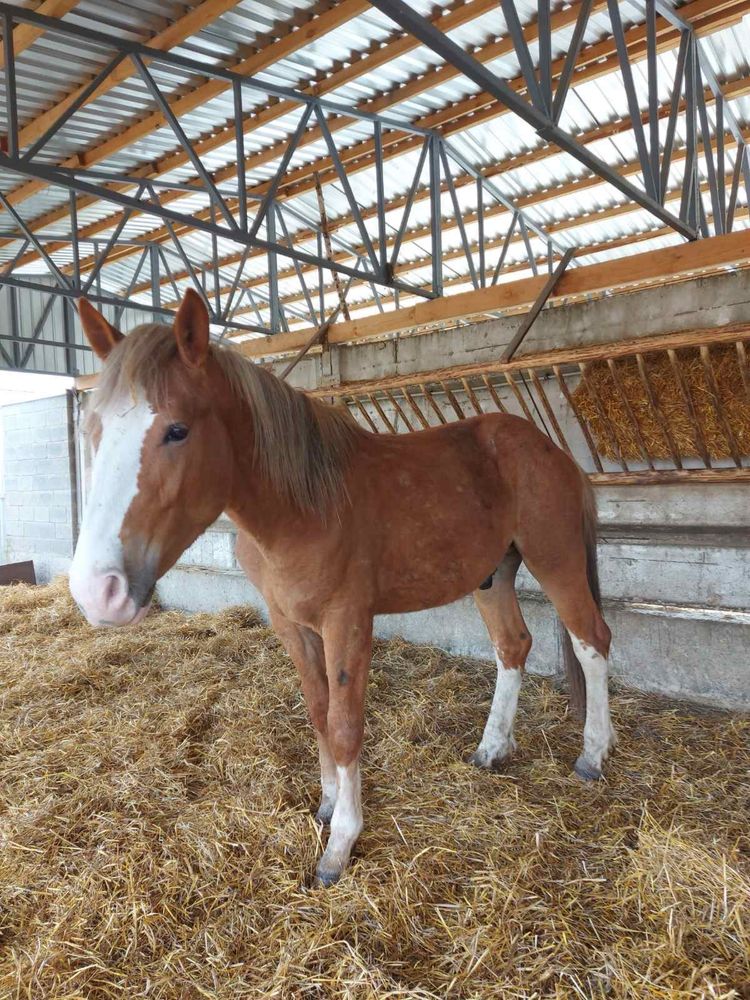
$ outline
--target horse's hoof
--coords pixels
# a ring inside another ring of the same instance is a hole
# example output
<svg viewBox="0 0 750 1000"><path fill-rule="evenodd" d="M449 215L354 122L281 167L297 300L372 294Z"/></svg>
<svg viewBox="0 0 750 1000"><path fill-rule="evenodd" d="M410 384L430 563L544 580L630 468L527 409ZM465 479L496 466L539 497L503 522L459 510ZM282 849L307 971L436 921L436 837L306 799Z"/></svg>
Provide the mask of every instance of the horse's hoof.
<svg viewBox="0 0 750 1000"><path fill-rule="evenodd" d="M468 758L468 762L479 769L492 771L497 773L503 771L508 763L510 758L510 754L491 756L483 751L477 750Z"/></svg>
<svg viewBox="0 0 750 1000"><path fill-rule="evenodd" d="M586 781L596 781L602 779L602 771L583 756L580 756L575 763L574 770L577 776Z"/></svg>
<svg viewBox="0 0 750 1000"><path fill-rule="evenodd" d="M338 882L342 874L342 870L330 869L326 868L319 864L317 868L315 882L317 886L327 888Z"/></svg>
<svg viewBox="0 0 750 1000"><path fill-rule="evenodd" d="M318 824L322 826L326 826L330 825L334 809L333 804L321 804L315 815L315 819Z"/></svg>

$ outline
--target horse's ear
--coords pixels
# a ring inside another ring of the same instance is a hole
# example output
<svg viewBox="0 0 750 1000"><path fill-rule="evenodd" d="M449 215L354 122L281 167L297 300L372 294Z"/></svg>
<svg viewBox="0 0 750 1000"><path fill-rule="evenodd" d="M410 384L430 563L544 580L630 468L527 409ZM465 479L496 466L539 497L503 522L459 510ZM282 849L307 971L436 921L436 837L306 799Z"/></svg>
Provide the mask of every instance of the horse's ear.
<svg viewBox="0 0 750 1000"><path fill-rule="evenodd" d="M190 367L197 368L203 365L207 357L209 345L209 318L206 306L202 299L194 289L188 288L177 312L174 323L174 332L180 356L185 364Z"/></svg>
<svg viewBox="0 0 750 1000"><path fill-rule="evenodd" d="M87 299L83 298L79 301L78 307L79 315L83 331L95 354L102 360L106 360L112 350L123 338L123 334L110 324L99 311L95 309Z"/></svg>

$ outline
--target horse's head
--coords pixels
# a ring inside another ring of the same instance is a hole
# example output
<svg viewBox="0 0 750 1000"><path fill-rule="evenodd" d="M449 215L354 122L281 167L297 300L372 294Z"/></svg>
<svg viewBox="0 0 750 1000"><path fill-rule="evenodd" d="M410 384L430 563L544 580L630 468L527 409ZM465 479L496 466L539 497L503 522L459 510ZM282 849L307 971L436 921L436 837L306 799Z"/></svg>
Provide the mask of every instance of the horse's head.
<svg viewBox="0 0 750 1000"><path fill-rule="evenodd" d="M83 330L94 351L105 363L99 392L85 428L95 450L89 495L70 574L71 593L91 625L126 625L140 620L147 613L155 583L223 510L230 496L231 442L220 399L216 399L215 365L209 347L208 313L198 294L188 291L176 315L173 329L144 325L125 337L85 300L79 305Z"/></svg>

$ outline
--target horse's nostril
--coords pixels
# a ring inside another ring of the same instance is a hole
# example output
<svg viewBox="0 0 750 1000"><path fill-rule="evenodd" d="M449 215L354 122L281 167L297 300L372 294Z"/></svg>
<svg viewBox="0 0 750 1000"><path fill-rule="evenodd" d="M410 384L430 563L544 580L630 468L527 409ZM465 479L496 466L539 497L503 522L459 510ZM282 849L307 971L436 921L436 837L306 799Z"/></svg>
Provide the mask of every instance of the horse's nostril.
<svg viewBox="0 0 750 1000"><path fill-rule="evenodd" d="M104 585L104 606L110 608L119 606L124 603L128 595L128 590L127 583L123 574L117 573L111 573L107 575Z"/></svg>

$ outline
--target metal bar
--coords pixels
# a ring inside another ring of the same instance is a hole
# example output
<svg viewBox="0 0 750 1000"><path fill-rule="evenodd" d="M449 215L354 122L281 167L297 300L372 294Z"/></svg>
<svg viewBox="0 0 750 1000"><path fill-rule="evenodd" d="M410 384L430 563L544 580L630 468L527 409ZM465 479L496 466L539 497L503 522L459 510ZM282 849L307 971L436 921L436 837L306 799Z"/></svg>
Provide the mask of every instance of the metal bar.
<svg viewBox="0 0 750 1000"><path fill-rule="evenodd" d="M236 79L233 85L234 126L235 132L235 150L237 169L237 177L238 189L237 193L240 229L247 230L247 197L245 163L245 150L243 120L243 112L242 89L239 83Z"/></svg>
<svg viewBox="0 0 750 1000"><path fill-rule="evenodd" d="M411 185L407 195L401 220L394 241L390 261L391 268L395 270L396 263L406 229L414 200L419 184L429 146L429 140L426 140L423 145ZM435 193L433 188L431 195Z"/></svg>
<svg viewBox="0 0 750 1000"><path fill-rule="evenodd" d="M622 79L625 91L645 187L649 195L654 199L659 197L656 184L656 179L653 173L649 149L647 144L633 78L632 70L620 14L618 0L608 0L608 6L611 22L613 38L615 42Z"/></svg>
<svg viewBox="0 0 750 1000"><path fill-rule="evenodd" d="M614 359L608 358L607 362L611 377L635 434L643 459L651 470L654 468L651 456L642 434L640 425L621 380Z"/></svg>
<svg viewBox="0 0 750 1000"><path fill-rule="evenodd" d="M140 255L139 260L123 297L127 303L137 282L146 259L149 253L148 247L144 247L143 251ZM122 306L118 306L115 312L115 326L119 326L124 311Z"/></svg>
<svg viewBox="0 0 750 1000"><path fill-rule="evenodd" d="M440 152L446 184L452 201L455 221L459 230L460 235L472 282L476 289L478 286L477 276L471 251L462 216L461 210L456 193L445 150L441 144Z"/></svg>
<svg viewBox="0 0 750 1000"><path fill-rule="evenodd" d="M540 110L546 110L546 104L542 90L537 80L534 66L517 12L514 0L500 0L506 23L527 89L529 97L533 105ZM546 0L539 0L539 9L544 4Z"/></svg>
<svg viewBox="0 0 750 1000"><path fill-rule="evenodd" d="M505 363L511 360L556 287L577 249L576 247L570 247L565 253L543 287L529 312L525 317L516 333L501 356L501 362Z"/></svg>
<svg viewBox="0 0 750 1000"><path fill-rule="evenodd" d="M496 285L508 252L519 216L519 212L514 212L512 216L511 222L502 247L500 256L494 271L492 281L492 286Z"/></svg>
<svg viewBox="0 0 750 1000"><path fill-rule="evenodd" d="M151 291L152 305L155 311L161 309L161 287L159 277L159 263L158 246L154 243L150 248L150 271Z"/></svg>
<svg viewBox="0 0 750 1000"><path fill-rule="evenodd" d="M713 408L716 414L717 420L726 439L732 459L737 467L741 468L740 450L730 423L727 419L721 399L710 354L709 345L700 345L700 352L710 396Z"/></svg>
<svg viewBox="0 0 750 1000"><path fill-rule="evenodd" d="M686 60L685 85L686 112L685 121L687 154L683 179L680 214L693 227L697 227L699 194L696 198L697 178L697 132L695 70L695 40L691 33Z"/></svg>
<svg viewBox="0 0 750 1000"><path fill-rule="evenodd" d="M13 35L13 19L11 11L5 10L3 14L3 31L4 75L7 130L8 150L11 157L17 156L19 151L18 142L18 113L15 64L15 57Z"/></svg>
<svg viewBox="0 0 750 1000"><path fill-rule="evenodd" d="M39 337L48 319L54 304L57 300L56 296L50 294L48 297L41 315L35 325L30 340L35 343L42 343ZM21 360L20 367L25 368L28 362L33 349L33 342L26 350Z"/></svg>
<svg viewBox="0 0 750 1000"><path fill-rule="evenodd" d="M671 161L674 149L674 144L677 120L680 108L682 85L685 73L685 64L690 45L690 31L683 31L678 52L676 69L664 146L661 168L659 187L660 201L664 201L668 186Z"/></svg>
<svg viewBox="0 0 750 1000"><path fill-rule="evenodd" d="M510 110L517 114L537 131L544 139L555 144L577 159L623 194L688 239L696 238L695 230L673 215L651 196L632 184L590 150L563 130L547 115L530 105L505 82L501 80L488 68L402 0L369 0L372 4L458 69L481 88L491 94Z"/></svg>
<svg viewBox="0 0 750 1000"><path fill-rule="evenodd" d="M78 229L77 203L74 191L69 191L69 203L70 225L71 231L70 240L73 256L73 283L75 287L80 287L81 281Z"/></svg>
<svg viewBox="0 0 750 1000"><path fill-rule="evenodd" d="M321 259L310 253L258 238L250 240L248 234L218 226L197 216L187 215L144 200L140 200L114 190L105 190L82 179L80 175L70 175L53 168L39 164L29 165L0 153L0 170L6 170L96 197L152 216L210 234L214 232L220 237L244 246L250 245L267 252L272 250L281 255L314 266L321 266L348 276L352 275L358 279L379 281L379 276L343 264ZM434 298L433 293L421 287L394 280L388 286L422 298Z"/></svg>
<svg viewBox="0 0 750 1000"><path fill-rule="evenodd" d="M738 146L735 155L735 159L729 199L727 206L726 223L726 228L727 232L731 232L733 228L740 183L742 176L742 162L746 155L746 148L744 144L742 146Z"/></svg>
<svg viewBox="0 0 750 1000"><path fill-rule="evenodd" d="M649 117L649 140L650 168L653 185L652 195L663 203L663 198L660 184L659 161L659 104L656 17L656 11L655 0L646 0L647 56L647 81Z"/></svg>
<svg viewBox="0 0 750 1000"><path fill-rule="evenodd" d="M656 416L666 442L674 464L679 469L683 469L681 457L673 439L668 422L653 391L642 353L636 353L636 361L641 381L652 409Z"/></svg>
<svg viewBox="0 0 750 1000"><path fill-rule="evenodd" d="M102 267L106 261L107 257L116 243L124 227L130 219L131 214L131 210L127 210L123 215L104 248L96 258L91 272L83 288L83 295L87 293L101 271ZM75 197L71 191L71 196Z"/></svg>
<svg viewBox="0 0 750 1000"><path fill-rule="evenodd" d="M14 257L4 265L2 273L5 274L10 274L17 265L19 261L24 255L30 244L30 241L25 236L22 240L20 249ZM10 239L21 238L14 235L10 237Z"/></svg>
<svg viewBox="0 0 750 1000"><path fill-rule="evenodd" d="M180 145L188 157L194 169L201 180L210 199L215 202L231 229L238 228L237 223L223 198L193 147L189 139L147 68L140 54L132 52L131 59L150 92L155 103L175 135Z"/></svg>
<svg viewBox="0 0 750 1000"><path fill-rule="evenodd" d="M432 265L432 291L440 297L443 293L442 230L440 163L439 147L440 139L438 134L433 134L429 141L429 173L430 195L431 239Z"/></svg>
<svg viewBox="0 0 750 1000"><path fill-rule="evenodd" d="M702 428L700 418L695 408L689 388L684 378L677 353L674 349L668 349L667 353L674 376L682 397L683 401L694 435L697 450L706 468L711 468L712 464L709 452Z"/></svg>
<svg viewBox="0 0 750 1000"><path fill-rule="evenodd" d="M334 141L324 116L318 105L315 105L315 112L318 123L327 145L329 155L333 163L348 202L368 257L373 267L377 271L379 262L352 189Z"/></svg>
<svg viewBox="0 0 750 1000"><path fill-rule="evenodd" d="M104 81L120 64L126 58L125 53L118 52L77 96L75 100L68 105L62 113L49 128L45 131L41 137L23 152L22 159L30 160L63 128L65 124L82 106L88 102L94 93Z"/></svg>
<svg viewBox="0 0 750 1000"><path fill-rule="evenodd" d="M603 473L603 467L596 447L588 427L587 423L580 413L567 386L566 382L559 365L553 365L553 370L562 393L569 405L571 410L575 417L585 440L595 468L598 473Z"/></svg>
<svg viewBox="0 0 750 1000"><path fill-rule="evenodd" d="M480 287L486 287L486 259L484 229L484 205L482 177L476 178L477 204L477 242L479 254L479 281Z"/></svg>
<svg viewBox="0 0 750 1000"><path fill-rule="evenodd" d="M299 262L295 260L294 262L295 272L301 287L309 313L311 322L314 324L318 323L318 317L313 304L309 289ZM284 237L289 245L292 246L292 240L286 224L281 206L277 206L277 220L280 224ZM375 287L373 284L373 291Z"/></svg>
<svg viewBox="0 0 750 1000"><path fill-rule="evenodd" d="M724 203L720 198L713 150L711 140L711 135L700 72L700 64L697 65L696 88L701 136L713 216L714 229L717 236L724 233L724 221L723 217Z"/></svg>
<svg viewBox="0 0 750 1000"><path fill-rule="evenodd" d="M272 332L277 333L284 318L279 299L278 274L278 261L275 252L269 249L268 258L268 281L270 316L270 325ZM267 233L270 240L275 243L276 237L276 225L275 204L272 203L270 211L267 216Z"/></svg>
<svg viewBox="0 0 750 1000"><path fill-rule="evenodd" d="M325 202L319 176L316 171L314 176L317 199L321 222L321 232L328 260L332 260L333 254ZM334 283L344 317L346 321L350 321L350 315L338 274L334 272Z"/></svg>
<svg viewBox="0 0 750 1000"><path fill-rule="evenodd" d="M528 261L530 265L534 277L538 277L538 266L530 244L527 226L523 215L519 215L519 225L526 252Z"/></svg>
<svg viewBox="0 0 750 1000"><path fill-rule="evenodd" d="M558 82L552 107L552 119L557 124L561 116L564 104L570 85L586 27L590 16L593 0L584 0L581 4L573 34L566 55L564 66Z"/></svg>
<svg viewBox="0 0 750 1000"><path fill-rule="evenodd" d="M4 195L0 191L0 203L8 214L10 214L16 223L21 229L26 237L45 262L50 271L56 278L62 287L70 287L71 283L65 274L61 271L47 252L42 243L38 240L33 232L20 215Z"/></svg>
<svg viewBox="0 0 750 1000"><path fill-rule="evenodd" d="M254 220L248 232L251 238L255 237L265 217L269 207L273 203L280 184L285 177L290 162L299 145L300 140L305 131L313 109L313 105L308 105L303 111L297 126L289 140L273 178L266 192L263 197Z"/></svg>
<svg viewBox="0 0 750 1000"><path fill-rule="evenodd" d="M17 289L10 285L7 290L8 304L8 311L11 330L15 338L20 338L20 331L18 317ZM2 353L12 367L20 368L20 351L17 339L12 344L12 350L13 360L12 362L3 348Z"/></svg>
<svg viewBox="0 0 750 1000"><path fill-rule="evenodd" d="M378 246L380 266L382 273L381 278L386 284L388 277L388 256L385 211L386 198L385 193L383 159L382 126L380 122L375 122L373 135L375 160L376 188L377 220L378 224Z"/></svg>
<svg viewBox="0 0 750 1000"><path fill-rule="evenodd" d="M544 109L547 114L551 114L552 110L551 34L550 13L550 0L538 0L538 41L539 80Z"/></svg>

